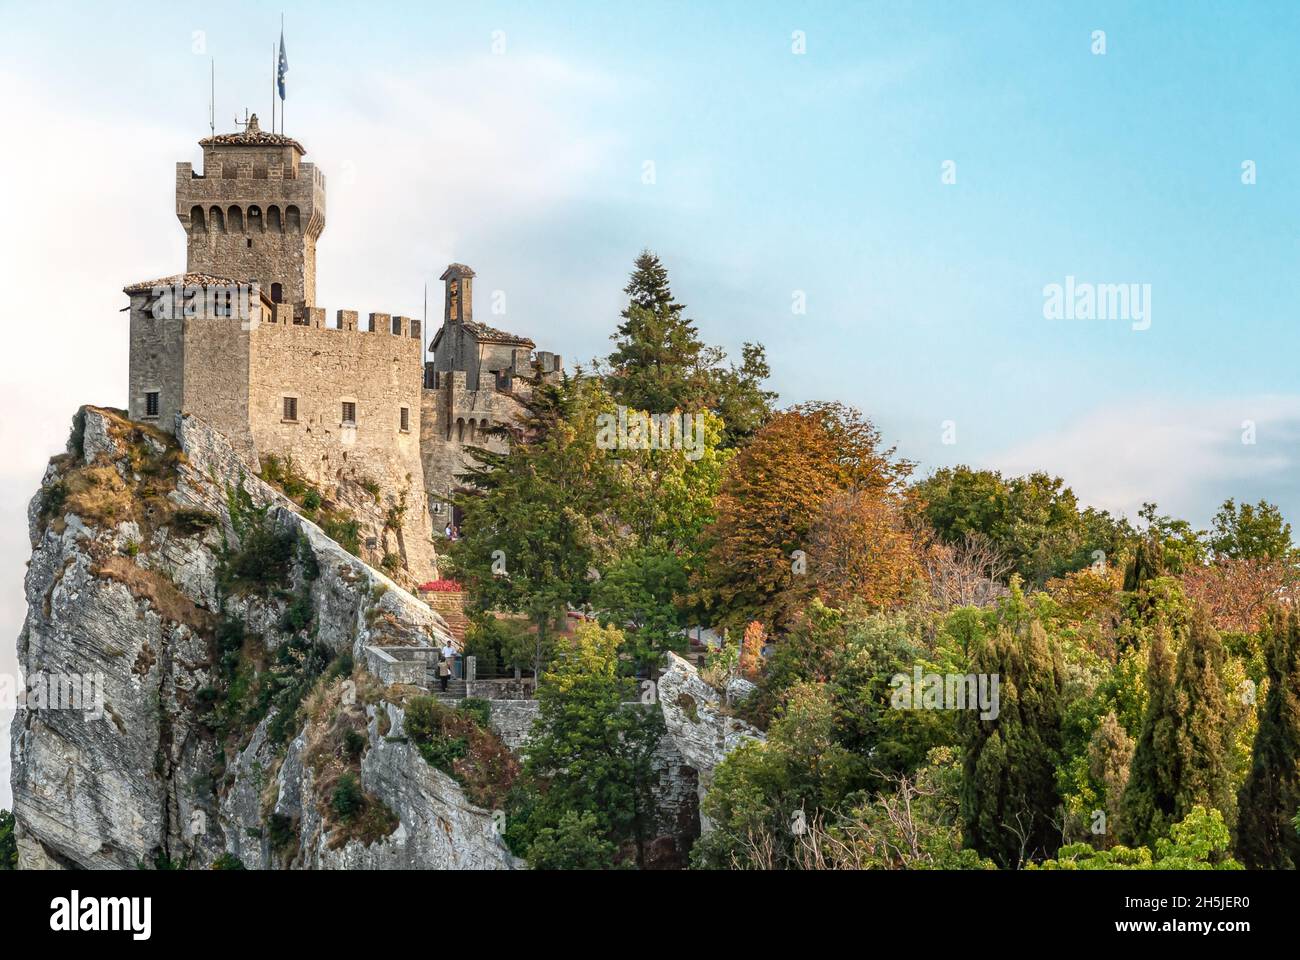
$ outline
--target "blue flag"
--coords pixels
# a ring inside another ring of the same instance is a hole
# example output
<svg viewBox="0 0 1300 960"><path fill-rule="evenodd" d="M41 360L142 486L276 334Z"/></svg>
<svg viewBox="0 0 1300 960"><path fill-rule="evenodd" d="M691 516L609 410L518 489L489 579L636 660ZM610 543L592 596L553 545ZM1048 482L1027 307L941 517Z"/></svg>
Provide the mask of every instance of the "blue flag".
<svg viewBox="0 0 1300 960"><path fill-rule="evenodd" d="M279 96L282 101L285 99L285 76L288 71L288 66L283 34L282 30L280 41L277 71L277 84Z"/></svg>

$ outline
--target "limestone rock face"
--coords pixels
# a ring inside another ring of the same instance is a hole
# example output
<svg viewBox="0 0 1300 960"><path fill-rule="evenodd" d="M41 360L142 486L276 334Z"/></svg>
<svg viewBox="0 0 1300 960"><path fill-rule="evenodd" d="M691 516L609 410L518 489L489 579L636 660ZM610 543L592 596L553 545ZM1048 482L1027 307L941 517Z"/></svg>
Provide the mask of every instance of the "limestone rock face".
<svg viewBox="0 0 1300 960"><path fill-rule="evenodd" d="M714 768L734 749L746 740L766 741L764 734L755 727L724 712L724 696L698 676L697 669L686 660L670 652L668 668L658 680L658 696L668 733L676 748L699 776L699 796L702 800L711 782ZM700 814L701 832L707 832L710 827L705 816Z"/></svg>
<svg viewBox="0 0 1300 960"><path fill-rule="evenodd" d="M220 653L214 639L221 618L236 618L270 658L296 637L285 621L287 605L305 596L313 641L333 656L349 651L360 664L366 644L407 645L447 635L443 619L380 572L343 550L258 477L220 434L194 418L183 418L175 440L90 406L79 413L68 453L53 461L28 512L32 556L25 582L28 614L17 644L27 695L12 724L12 783L21 868L79 867L133 869L161 858L203 868L225 853L236 856L248 867L514 867L495 835L491 814L470 804L453 781L429 767L413 748L384 739L373 721L361 767L362 786L401 820L394 833L365 847L359 839L329 850L310 768L302 761L303 734L273 743L274 705L238 751L226 756L204 710L218 679ZM223 544L238 541L229 503L230 489L242 484L254 503L268 506L268 519L299 536L291 590L228 596L220 609L218 580ZM285 813L298 829L298 857L288 861L272 852L265 824L270 811Z"/></svg>

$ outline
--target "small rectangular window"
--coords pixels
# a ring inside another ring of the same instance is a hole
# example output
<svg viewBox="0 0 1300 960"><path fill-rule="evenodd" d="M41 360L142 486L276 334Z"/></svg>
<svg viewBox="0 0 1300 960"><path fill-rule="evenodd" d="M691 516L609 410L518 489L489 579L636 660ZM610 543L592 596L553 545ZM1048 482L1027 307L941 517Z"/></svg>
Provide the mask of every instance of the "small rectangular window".
<svg viewBox="0 0 1300 960"><path fill-rule="evenodd" d="M399 422L400 426L400 431L405 432L409 432L409 408L402 406L400 410Z"/></svg>
<svg viewBox="0 0 1300 960"><path fill-rule="evenodd" d="M401 321L400 317L395 316L391 318L391 335L400 335L401 329Z"/></svg>
<svg viewBox="0 0 1300 960"><path fill-rule="evenodd" d="M283 418L287 421L297 421L297 397L283 397Z"/></svg>
<svg viewBox="0 0 1300 960"><path fill-rule="evenodd" d="M353 402L342 402L342 421L344 425L348 425L355 426L356 422L356 404Z"/></svg>
<svg viewBox="0 0 1300 960"><path fill-rule="evenodd" d="M160 395L158 391L150 391L145 393L145 415L149 417L157 417L159 414L159 399Z"/></svg>

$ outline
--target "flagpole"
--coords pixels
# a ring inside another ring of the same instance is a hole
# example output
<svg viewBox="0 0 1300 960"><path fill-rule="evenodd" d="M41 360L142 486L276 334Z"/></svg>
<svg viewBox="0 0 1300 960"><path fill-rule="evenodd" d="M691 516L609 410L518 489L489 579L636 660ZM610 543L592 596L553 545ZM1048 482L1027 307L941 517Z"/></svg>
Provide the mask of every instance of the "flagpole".
<svg viewBox="0 0 1300 960"><path fill-rule="evenodd" d="M278 64L276 47L273 43L273 59L272 82L272 108L273 106L271 131L274 135L276 128L276 103L275 103L277 91L277 70Z"/></svg>
<svg viewBox="0 0 1300 960"><path fill-rule="evenodd" d="M282 98L280 111L281 127L281 134L284 134L284 112L285 106L284 99ZM282 50L284 40L283 36L284 30L284 15L282 11L281 18L281 32L280 45ZM277 62L277 84L278 80L278 59Z"/></svg>

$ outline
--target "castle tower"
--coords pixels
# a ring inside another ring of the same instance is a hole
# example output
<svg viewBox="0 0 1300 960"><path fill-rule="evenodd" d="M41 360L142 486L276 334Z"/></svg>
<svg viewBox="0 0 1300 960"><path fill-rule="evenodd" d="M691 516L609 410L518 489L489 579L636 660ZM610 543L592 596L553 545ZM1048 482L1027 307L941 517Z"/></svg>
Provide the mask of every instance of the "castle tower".
<svg viewBox="0 0 1300 960"><path fill-rule="evenodd" d="M315 246L325 224L325 177L313 164L300 161L306 150L295 139L261 130L254 114L242 132L207 137L199 142L203 150L203 172L197 175L188 162L177 164L176 213L187 234L187 272L243 282L258 280L264 295L276 302L315 306Z"/></svg>
<svg viewBox="0 0 1300 960"><path fill-rule="evenodd" d="M445 296L444 323L457 323L472 322L472 283L476 273L469 267L458 262L449 265L439 279L445 283Z"/></svg>

